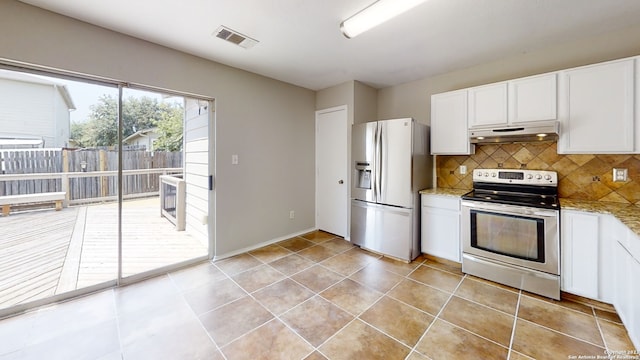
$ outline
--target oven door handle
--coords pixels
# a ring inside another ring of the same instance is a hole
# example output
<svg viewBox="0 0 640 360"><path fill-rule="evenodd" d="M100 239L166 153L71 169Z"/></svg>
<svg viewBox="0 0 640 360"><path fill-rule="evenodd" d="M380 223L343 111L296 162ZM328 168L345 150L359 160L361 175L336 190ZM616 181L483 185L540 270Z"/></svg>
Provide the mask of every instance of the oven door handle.
<svg viewBox="0 0 640 360"><path fill-rule="evenodd" d="M544 218L555 218L558 214L558 210L544 210L536 208L532 208L520 206L508 205L486 203L484 202L468 201L463 200L460 205L462 206L479 210L493 211L497 212L513 214L520 215L526 215Z"/></svg>
<svg viewBox="0 0 640 360"><path fill-rule="evenodd" d="M555 211L535 211L534 210L533 215L543 217L555 217L557 216L557 212Z"/></svg>

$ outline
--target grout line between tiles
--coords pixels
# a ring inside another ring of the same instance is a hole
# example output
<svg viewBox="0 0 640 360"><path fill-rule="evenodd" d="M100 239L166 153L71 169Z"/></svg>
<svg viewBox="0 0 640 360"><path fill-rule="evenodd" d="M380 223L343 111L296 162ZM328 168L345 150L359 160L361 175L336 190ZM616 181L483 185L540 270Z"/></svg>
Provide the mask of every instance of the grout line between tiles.
<svg viewBox="0 0 640 360"><path fill-rule="evenodd" d="M456 287L452 292L451 295L445 304L441 308L433 322L425 332L423 336L427 334L433 324L437 320L439 320L463 331L474 335L478 337L508 350L510 350L505 346L495 341L460 326L456 324L450 322L440 317L445 308L451 300L455 297L462 299L486 308L492 310L502 313L509 316L516 318L516 316L505 312L501 310L495 309L491 307L481 303L459 296L455 294L458 289L463 283L465 279L469 277L466 273L461 279L459 283ZM421 338L416 345L421 341Z"/></svg>
<svg viewBox="0 0 640 360"><path fill-rule="evenodd" d="M563 332L550 328L538 323L534 322L528 320L523 318L519 318L519 320L527 322L536 326L542 327L543 328L554 332L555 333L563 335L572 338L581 342L586 343L603 349L605 348L601 345L595 344L591 342Z"/></svg>
<svg viewBox="0 0 640 360"><path fill-rule="evenodd" d="M349 279L382 295L366 308L359 313L361 314L354 315L354 318L324 341L323 343L318 346L317 351L327 358L329 358L320 352L319 348L330 341L332 339L338 334L354 322L358 320L366 325L367 325L397 342L401 345L409 349L409 355L411 354L412 348L385 331L371 324L360 318L360 316L373 307L399 285L403 281L400 281L384 293L373 288L354 279L350 279L349 277L359 271L371 265L374 262L372 261L339 282ZM333 305L352 315L350 312L329 300L325 299L327 301ZM383 269L382 271L388 272L392 274L397 275L403 278L403 280L407 278L407 276L403 276ZM374 259L379 262L382 257ZM324 299L319 292L317 295ZM419 309L418 310L427 314L431 315ZM389 296L389 298L396 300L395 298ZM337 283L331 286L331 287L336 285Z"/></svg>
<svg viewBox="0 0 640 360"><path fill-rule="evenodd" d="M475 277L471 275L467 277L467 280L477 283L493 287L499 289L503 291L509 292L513 294L520 294L521 290L515 288L509 287L506 288L501 286L497 286L500 284L493 282L489 281L491 280L483 281L482 282L483 279Z"/></svg>
<svg viewBox="0 0 640 360"><path fill-rule="evenodd" d="M279 315L277 315L271 311L272 310L267 309L274 317L273 321L274 320L278 321L282 324L294 334L304 341L306 343L313 349L316 349L316 347L308 341L294 329L285 321L279 317L287 313L293 309L306 302L318 295L315 295L295 306L291 309ZM254 298L254 300L264 307L258 300ZM264 324L260 326L262 326L271 321L268 321ZM247 333L247 334L251 332L255 330L255 329ZM313 353L313 350L310 352ZM242 335L242 336L246 335L246 334Z"/></svg>
<svg viewBox="0 0 640 360"><path fill-rule="evenodd" d="M357 320L373 328L379 332L387 336L397 342L401 345L409 349L409 355L412 348L390 334L374 325L367 322L359 317L379 302L401 283L403 281L400 281L389 289L389 290L383 293L375 289L372 290L382 294L379 298L366 308L359 314L354 316L354 318L344 326L328 338L321 344L317 347L319 348L323 345L327 343L333 338L340 332L346 328L352 323ZM370 287L364 284L361 284L355 280L351 279L356 282L363 286ZM332 305L339 307L338 305L328 300ZM351 314L351 313L345 310L347 313Z"/></svg>
<svg viewBox="0 0 640 360"><path fill-rule="evenodd" d="M594 308L592 306L592 310L596 323L599 333L602 339L605 350L609 350L609 346L607 344L606 337L605 339L604 333L600 324L600 320L597 316Z"/></svg>
<svg viewBox="0 0 640 360"><path fill-rule="evenodd" d="M482 307L491 310L507 315L511 317L516 317L516 315L515 314L511 314L499 309L494 308L485 304L480 303L472 299L465 298L465 297L454 294L452 294L456 297Z"/></svg>
<svg viewBox="0 0 640 360"><path fill-rule="evenodd" d="M522 290L520 290L518 294L518 300L516 306L512 328L512 331L509 345L508 350L507 360L511 359L511 355L513 350L513 344L515 337L516 326L518 318L518 315L520 304L522 294Z"/></svg>
<svg viewBox="0 0 640 360"><path fill-rule="evenodd" d="M223 358L223 359L227 360L226 356L222 351L202 322L199 315L197 314L191 305L190 306L187 300L185 296L184 298L184 293L181 292L180 294L183 299L195 317L198 323L204 332L205 334L210 340L218 352ZM225 275L226 277L226 272Z"/></svg>
<svg viewBox="0 0 640 360"><path fill-rule="evenodd" d="M252 293L248 292L226 273L224 274L239 287L252 299L271 314L274 318L272 319L230 341L226 346L236 341L242 337L258 329L268 323L276 319L292 332L306 343L313 349L310 354L316 351L322 354L319 349L322 345L328 341L357 318L355 315L354 319L338 330L330 337L317 347L309 342L294 329L290 327L288 323L284 321L281 317L314 298L314 297L318 297L334 306L336 306L340 309L351 315L349 312L344 310L336 305L332 302L320 296L320 292L317 292L300 283L288 275L274 268L267 263L262 262L285 276L285 278L278 281L282 281L288 279L312 292L314 295L296 305L279 315L276 314L266 307L258 300L252 294L271 285L271 284L256 290ZM342 277L344 275L336 273L336 272L323 266L319 262L309 259L307 259L314 262L315 264L299 272L302 272L316 265L320 265L325 269L337 274ZM333 255L330 257L321 261L324 261L351 249L349 249ZM336 284L343 280L348 277L344 277L344 278L336 283ZM334 284L327 288L327 289L334 285ZM321 290L325 291L326 289Z"/></svg>
<svg viewBox="0 0 640 360"><path fill-rule="evenodd" d="M570 307L562 305L560 304L564 301L565 302L575 303L575 302L568 300L564 300L556 301L558 300L553 300L553 302L540 299L536 297L527 295L524 291L523 296L529 299L530 299L564 309L572 311L572 312L584 315L589 316L589 314L579 310L574 309ZM583 305L589 307L592 311L592 316L593 314L593 307L588 305ZM596 317L597 319L597 316L593 316Z"/></svg>
<svg viewBox="0 0 640 360"><path fill-rule="evenodd" d="M437 319L451 326L473 335L477 337L492 343L500 347L509 350L506 346L486 337L476 333L472 331L458 325L450 322L442 318Z"/></svg>
<svg viewBox="0 0 640 360"><path fill-rule="evenodd" d="M233 279L229 277L230 280L243 291L247 294L246 295L256 302L260 306L270 313L274 317L269 320L255 328L233 339L223 346L224 347L229 345L246 335L260 328L266 324L276 319L281 323L313 348L316 348L300 335L276 314L267 308L250 293L241 286ZM222 351L222 348L218 345L205 328L206 333L211 339L225 359L227 358ZM282 315L288 312L313 298L313 296L308 299L295 306L284 313L280 315ZM221 307L242 299L240 298L229 302L216 308L217 309ZM216 309L205 312L206 313L216 310ZM199 322L204 326L198 317ZM257 292L263 288L256 290ZM281 281L285 279L279 280ZM262 287L264 288L268 286Z"/></svg>
<svg viewBox="0 0 640 360"><path fill-rule="evenodd" d="M321 263L351 250L356 247L351 247L320 261L316 261L305 257L297 251L272 261L276 261L290 255L295 254L311 262L312 265L290 275L286 274L272 266L268 263L248 253L244 253L257 260L260 264L232 275L226 273L212 261L210 263L214 265L217 269L221 271L225 278L231 280L235 286L239 287L245 295L240 298L248 296L271 314L273 318L239 336L225 344L225 347L250 333L252 333L272 322L277 320L292 332L312 349L306 357L316 352L328 358L319 349L333 339L346 328L357 320L383 334L409 349L408 358L414 353L426 356L417 351L417 347L438 320L500 346L504 348L505 346L477 334L445 320L441 318L444 310L448 305L456 294L455 294L462 285L465 278L469 277L469 280L475 280L465 274L463 274L457 285L452 291L431 322L427 327L413 347L407 345L384 331L360 318L360 316L377 304L381 301L383 297L387 297L419 311L424 314L433 315L429 313L390 295L390 293L406 280L413 281L417 283L442 292L447 292L428 284L423 283L415 279L408 277L423 265L433 269L458 276L459 274L437 267L431 266L426 259L419 262L408 274L404 275L382 268L385 272L389 272L402 278L402 280L397 283L384 293L356 280L349 278L368 266L372 266L376 261L380 261L382 257L373 259L346 276L333 270ZM354 317L342 327L334 332L323 342L316 347L295 331L281 317L316 297L325 301ZM297 304L279 315L277 315L256 299L254 295L256 292L287 279L291 280L294 283L314 293L311 297ZM353 314L332 301L323 297L321 293L336 286L346 279L349 279L382 295L366 308L357 314ZM247 291L235 281L232 277L255 268L262 265L266 265L280 273L285 277L273 283L251 292ZM319 265L324 269L332 272L340 276L341 280L318 292L311 289L292 278L294 276L309 269L315 265ZM515 312L513 324L510 341L508 348L507 359L511 358L516 352L512 349L515 337L515 331L518 318L518 314L521 301L526 294L518 290L518 299ZM216 348L225 359L227 358L218 345L213 339L198 316L193 308L189 306L190 310L196 317L201 326ZM575 337L524 319L521 319L535 325L537 325L557 333L568 336L582 342L588 343L601 348L603 347ZM595 318L605 349L607 348L603 333L602 328L593 308L591 307L592 312ZM475 304L509 315L511 315L505 312L463 297L459 297ZM205 312L201 315L214 311L224 306L239 300L235 299ZM186 302L185 292L179 291L180 294ZM124 354L122 351L122 342L120 342L121 353L124 359ZM118 336L120 339L120 331L118 322ZM314 242L314 246L323 244ZM175 285L174 279L170 276L169 277ZM584 314L586 313L575 310L574 311Z"/></svg>
<svg viewBox="0 0 640 360"><path fill-rule="evenodd" d="M115 318L116 322L116 326L118 337L118 343L120 351L120 355L121 359L125 360L124 349L121 331L120 316L118 311L117 308L115 296L115 290L113 289L108 289L111 293L112 304L114 308Z"/></svg>
<svg viewBox="0 0 640 360"><path fill-rule="evenodd" d="M280 317L286 314L301 306L305 303L316 297L328 302L330 304L351 315L351 313L343 309L320 295L320 293L334 286L347 278L320 264L321 262L329 259L349 250L349 249L339 252L325 259L318 261L304 257L304 255L299 255L297 251L293 253L315 263L314 264L294 274L290 275L285 274L274 268L275 270L281 272L286 278L279 281L282 281L288 279L302 287L312 292L314 295L296 305L279 315L276 314L262 305L262 303L253 296L253 293L249 293L232 279L232 281L250 296L255 301L268 311L270 313L281 323L288 329L311 347L312 349L308 356L317 351L318 353L327 358L329 358L318 349L324 344L345 328L355 320L357 316L341 328L335 332L327 339L316 347L301 335ZM323 268L339 275L342 279L334 284L319 292L313 290L292 278L295 275L311 268L316 265L319 265ZM246 335L270 322L270 320L258 327L240 336L239 338ZM257 291L272 285L271 284L260 289L256 290ZM322 244L316 242L313 246ZM230 344L238 339L235 339L229 343ZM331 240L330 239L324 242Z"/></svg>
<svg viewBox="0 0 640 360"><path fill-rule="evenodd" d="M435 266L425 260L419 265L423 265L428 267L432 269L434 269L458 276L464 276L454 272ZM420 267L418 265L418 267L416 269ZM466 275L465 273L464 275Z"/></svg>
<svg viewBox="0 0 640 360"><path fill-rule="evenodd" d="M455 292L459 288L463 281L466 276L465 274L460 280L455 288L451 293L447 300L440 309L429 326L425 330L414 346L412 348L412 352L416 352L420 354L425 355L417 351L417 347L436 322L440 317L440 316L453 297ZM411 274L410 273L407 277Z"/></svg>

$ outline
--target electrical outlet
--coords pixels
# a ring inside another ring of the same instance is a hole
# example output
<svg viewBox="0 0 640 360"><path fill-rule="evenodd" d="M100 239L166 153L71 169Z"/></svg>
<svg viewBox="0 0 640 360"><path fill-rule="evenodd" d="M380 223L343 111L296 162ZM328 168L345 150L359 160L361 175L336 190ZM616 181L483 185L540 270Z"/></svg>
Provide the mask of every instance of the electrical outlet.
<svg viewBox="0 0 640 360"><path fill-rule="evenodd" d="M459 171L461 175L465 175L467 172L467 166L463 165L461 165L460 164Z"/></svg>
<svg viewBox="0 0 640 360"><path fill-rule="evenodd" d="M624 168L614 168L613 171L613 181L616 182L622 182L627 181L628 173L628 169Z"/></svg>
<svg viewBox="0 0 640 360"><path fill-rule="evenodd" d="M239 162L238 155L234 154L233 156L232 154L232 165L238 165Z"/></svg>
<svg viewBox="0 0 640 360"><path fill-rule="evenodd" d="M289 216L290 219L294 219L295 217L295 212L292 210L291 209Z"/></svg>

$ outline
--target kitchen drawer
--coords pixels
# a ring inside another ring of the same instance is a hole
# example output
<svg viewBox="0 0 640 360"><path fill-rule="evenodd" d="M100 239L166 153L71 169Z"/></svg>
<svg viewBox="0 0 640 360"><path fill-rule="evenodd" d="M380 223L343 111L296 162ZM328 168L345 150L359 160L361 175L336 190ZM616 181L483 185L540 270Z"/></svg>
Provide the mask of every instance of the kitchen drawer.
<svg viewBox="0 0 640 360"><path fill-rule="evenodd" d="M432 207L445 210L460 211L460 198L456 197L439 195L422 195L422 199L421 201L423 207Z"/></svg>

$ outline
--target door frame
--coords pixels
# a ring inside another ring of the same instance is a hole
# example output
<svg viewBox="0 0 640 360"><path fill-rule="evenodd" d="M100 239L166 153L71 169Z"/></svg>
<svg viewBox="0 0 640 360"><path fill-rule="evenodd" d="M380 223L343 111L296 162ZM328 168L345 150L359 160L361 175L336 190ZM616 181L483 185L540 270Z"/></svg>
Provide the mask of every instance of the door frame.
<svg viewBox="0 0 640 360"><path fill-rule="evenodd" d="M54 68L50 68L28 63L15 62L2 58L0 62L0 68L21 73L28 73L50 77L55 77L118 89L118 151L118 173L117 177L118 189L118 220L118 235L116 240L118 244L117 254L118 260L116 278L100 283L87 286L66 292L0 309L0 319L36 309L51 304L74 299L93 293L136 283L149 278L162 275L166 273L211 260L213 256L215 242L215 149L216 121L215 98L159 88L151 86L84 74L80 74ZM209 103L209 169L214 178L213 186L214 191L209 191L209 214L208 219L209 239L209 253L205 255L122 278L122 200L122 169L123 165L122 154L123 131L122 116L122 93L123 89L131 89L170 94L186 98L200 99Z"/></svg>
<svg viewBox="0 0 640 360"><path fill-rule="evenodd" d="M216 255L216 201L216 153L217 140L216 136L217 132L216 104L217 104L215 99L208 99L208 125L209 147L209 169L210 183L208 203L208 239L209 249L208 260L212 260Z"/></svg>
<svg viewBox="0 0 640 360"><path fill-rule="evenodd" d="M316 230L318 227L318 199L319 195L318 182L318 150L319 142L317 128L318 130L318 125L319 115L339 111L345 111L347 132L345 135L347 138L347 157L345 186L347 186L347 197L345 200L346 211L347 217L345 233L345 239L350 241L350 231L351 213L350 209L351 189L351 150L351 131L354 120L349 118L348 107L347 104L319 110L315 112L315 175L315 213L314 220Z"/></svg>

